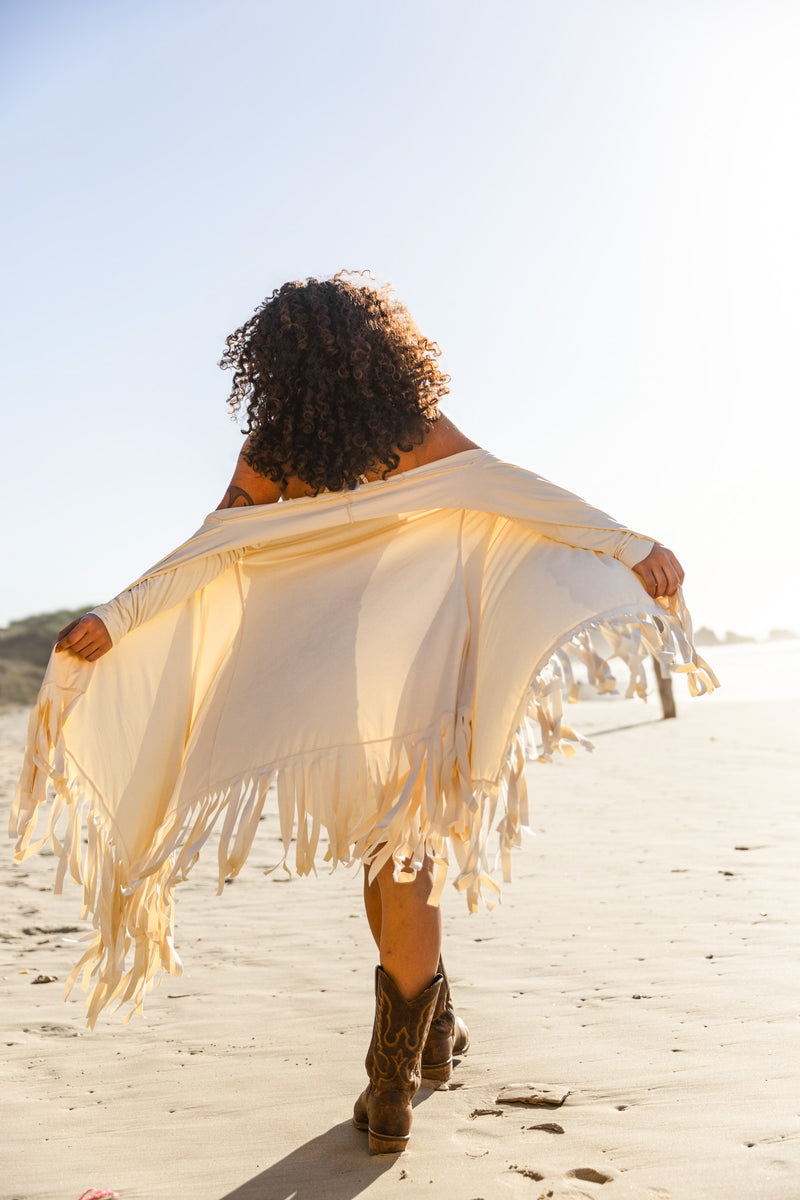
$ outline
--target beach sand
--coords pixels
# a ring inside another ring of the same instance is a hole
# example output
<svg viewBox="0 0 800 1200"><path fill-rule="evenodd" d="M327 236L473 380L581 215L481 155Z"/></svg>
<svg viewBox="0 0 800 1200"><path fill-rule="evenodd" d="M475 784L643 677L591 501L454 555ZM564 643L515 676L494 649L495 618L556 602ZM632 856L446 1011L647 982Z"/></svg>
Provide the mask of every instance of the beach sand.
<svg viewBox="0 0 800 1200"><path fill-rule="evenodd" d="M216 899L213 850L177 892L176 940L186 974L164 980L148 999L145 1021L104 1016L93 1035L85 1031L81 993L62 1003L62 984L81 949L73 941L84 929L74 888L52 896L53 856L9 866L10 846L1 871L4 1134L0 1160L1 1200L76 1200L89 1187L114 1187L125 1200L185 1196L202 1200L341 1200L443 1196L450 1200L593 1197L609 1200L795 1200L800 1193L800 1033L796 931L800 905L800 824L797 815L800 703L723 703L715 697L679 701L679 720L658 723L653 707L587 705L582 729L643 722L597 736L595 753L528 770L535 836L514 860L514 880L496 911L471 917L452 887L444 894L445 954L456 1004L472 1030L472 1048L456 1068L450 1089L418 1093L410 1150L400 1157L373 1157L350 1121L353 1101L366 1081L363 1062L371 1031L374 952L360 906L361 878L350 871L303 880L263 872L277 854L275 823L268 818L242 875ZM16 710L0 717L0 783L5 812L19 765L26 716ZM563 1086L570 1094L558 1110L497 1105L498 1090L515 1083ZM555 1121L564 1133L535 1128ZM34 985L40 973L58 981Z"/></svg>

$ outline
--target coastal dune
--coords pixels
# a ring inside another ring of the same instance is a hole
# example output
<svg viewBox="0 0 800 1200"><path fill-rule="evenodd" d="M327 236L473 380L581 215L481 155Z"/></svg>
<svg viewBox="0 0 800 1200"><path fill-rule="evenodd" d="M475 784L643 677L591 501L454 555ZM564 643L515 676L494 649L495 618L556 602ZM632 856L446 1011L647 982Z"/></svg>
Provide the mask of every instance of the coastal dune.
<svg viewBox="0 0 800 1200"><path fill-rule="evenodd" d="M573 721L595 738L595 753L527 769L534 836L514 859L514 878L496 911L471 917L453 888L444 889L445 957L458 1010L469 1024L473 1041L446 1090L419 1092L410 1149L404 1156L372 1158L349 1117L364 1081L376 956L360 907L360 874L342 871L302 880L264 871L278 856L277 824L268 815L244 872L217 897L213 851L177 891L176 942L186 973L163 980L146 1001L145 1021L104 1016L89 1035L79 989L65 1005L60 995L86 930L74 887L52 896L54 859L45 855L13 867L9 849L0 877L5 1129L0 1156L0 1200L76 1200L89 1188L113 1188L126 1200L190 1195L196 1200L344 1200L446 1195L454 1200L597 1197L607 1200L795 1200L800 1167L798 973L795 950L800 901L796 878L800 839L796 810L800 701L760 702L682 699L677 721L659 722L654 708L621 703L577 705ZM26 713L18 708L0 716L0 790L5 821L22 751ZM548 1086L570 1093L558 1109L496 1102L501 1089L513 1084Z"/></svg>

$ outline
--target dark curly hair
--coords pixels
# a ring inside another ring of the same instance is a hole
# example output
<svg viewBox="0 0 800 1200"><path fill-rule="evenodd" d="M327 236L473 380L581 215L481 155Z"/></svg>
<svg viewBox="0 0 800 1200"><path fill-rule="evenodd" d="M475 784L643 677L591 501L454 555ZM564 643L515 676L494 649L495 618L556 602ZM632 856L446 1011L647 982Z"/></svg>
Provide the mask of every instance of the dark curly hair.
<svg viewBox="0 0 800 1200"><path fill-rule="evenodd" d="M448 379L436 362L440 348L423 337L388 285L379 290L343 277L366 273L342 272L330 279L287 282L264 301L246 323L228 338L220 366L234 372L229 404L234 417L244 405L247 418L245 460L253 470L285 486L289 474L298 477L315 491L352 489L365 474L380 469L384 475L399 465L398 451L410 452L439 418L438 401L448 393Z"/></svg>

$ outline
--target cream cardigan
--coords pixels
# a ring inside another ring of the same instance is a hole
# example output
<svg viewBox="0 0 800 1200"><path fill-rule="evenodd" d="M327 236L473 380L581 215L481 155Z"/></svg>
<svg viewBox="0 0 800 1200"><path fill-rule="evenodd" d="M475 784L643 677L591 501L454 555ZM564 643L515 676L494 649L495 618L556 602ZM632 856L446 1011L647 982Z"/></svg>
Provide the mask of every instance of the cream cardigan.
<svg viewBox="0 0 800 1200"><path fill-rule="evenodd" d="M215 825L219 835L220 885L244 865L268 792L279 810L285 858L293 848L298 873L312 871L320 840L331 866L366 861L374 872L392 857L398 879L411 876L427 852L437 864L433 903L438 903L452 849L459 867L454 881L473 909L500 891L488 863L490 835L495 832L504 875L527 820L524 763L537 729L542 759L583 740L561 722L561 688L572 683L567 651L581 658L600 688L614 687L609 669L593 648L588 632L599 627L632 669L629 693L644 691L643 660L649 653L687 676L693 694L713 690L717 680L692 647L690 621L681 599L653 601L631 569L654 545L562 489L479 450L471 450L350 491L211 513L195 535L109 604L98 607L115 646L93 665L65 652L52 656L31 721L26 755L11 822L20 861L49 840L59 860L56 891L67 872L83 889L84 916L91 915L97 932L66 987L83 972L91 1025L106 1005L131 1002L137 1011L157 970L181 971L172 942L174 885L185 877ZM39 806L51 802L45 838L32 842Z"/></svg>

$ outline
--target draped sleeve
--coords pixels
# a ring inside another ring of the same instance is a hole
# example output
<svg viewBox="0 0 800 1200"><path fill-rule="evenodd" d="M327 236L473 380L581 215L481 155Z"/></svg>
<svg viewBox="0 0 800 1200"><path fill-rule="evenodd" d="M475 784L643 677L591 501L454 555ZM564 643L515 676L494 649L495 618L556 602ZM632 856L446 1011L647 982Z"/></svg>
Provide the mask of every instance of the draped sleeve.
<svg viewBox="0 0 800 1200"><path fill-rule="evenodd" d="M554 484L540 475L506 463L486 453L478 464L479 468L473 475L470 505L516 521L532 531L569 546L609 554L631 569L648 555L655 545L654 540L631 530L601 510L594 507L575 494Z"/></svg>
<svg viewBox="0 0 800 1200"><path fill-rule="evenodd" d="M124 635L137 628L157 614L165 612L190 598L194 593L208 585L239 559L241 553L235 549L200 558L135 583L106 603L99 605L90 611L103 621L113 645L117 644Z"/></svg>

